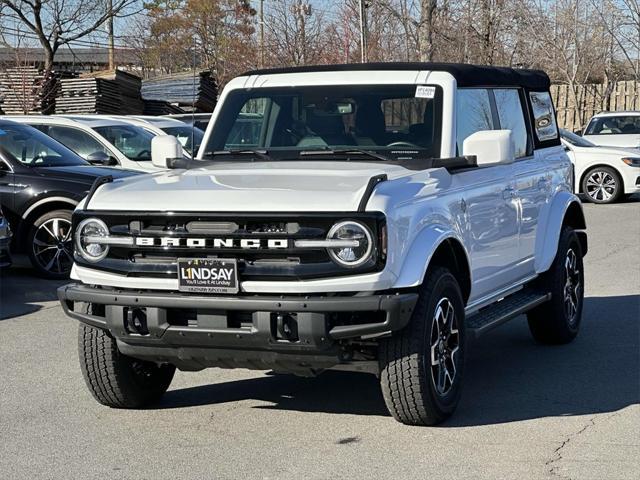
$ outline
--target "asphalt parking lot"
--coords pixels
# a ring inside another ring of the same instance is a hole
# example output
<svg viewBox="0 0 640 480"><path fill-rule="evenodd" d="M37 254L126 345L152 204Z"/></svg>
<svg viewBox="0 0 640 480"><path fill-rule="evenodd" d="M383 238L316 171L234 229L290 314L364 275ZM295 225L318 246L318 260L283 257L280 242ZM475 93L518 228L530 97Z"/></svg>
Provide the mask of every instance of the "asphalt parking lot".
<svg viewBox="0 0 640 480"><path fill-rule="evenodd" d="M0 478L113 479L241 478L248 479L406 478L537 479L638 479L640 462L640 197L627 203L608 206L585 205L591 250L586 258L586 294L582 330L575 343L557 348L534 345L522 316L470 346L462 401L454 418L438 428L409 427L396 423L387 413L374 375L331 372L311 379L249 371L212 369L197 373L177 373L169 392L157 407L142 411L113 410L96 404L84 385L76 357L76 323L64 317L54 297L57 283L34 279L27 268L13 268L0 278Z"/></svg>

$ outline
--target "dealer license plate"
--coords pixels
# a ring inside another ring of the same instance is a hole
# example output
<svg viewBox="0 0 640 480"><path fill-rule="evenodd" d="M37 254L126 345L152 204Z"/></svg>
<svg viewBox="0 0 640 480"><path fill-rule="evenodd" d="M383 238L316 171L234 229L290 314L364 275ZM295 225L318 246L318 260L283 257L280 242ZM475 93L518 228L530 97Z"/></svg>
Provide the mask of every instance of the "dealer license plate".
<svg viewBox="0 0 640 480"><path fill-rule="evenodd" d="M235 259L216 259L178 258L178 272L179 290L187 292L214 293L234 294L238 293L237 262Z"/></svg>

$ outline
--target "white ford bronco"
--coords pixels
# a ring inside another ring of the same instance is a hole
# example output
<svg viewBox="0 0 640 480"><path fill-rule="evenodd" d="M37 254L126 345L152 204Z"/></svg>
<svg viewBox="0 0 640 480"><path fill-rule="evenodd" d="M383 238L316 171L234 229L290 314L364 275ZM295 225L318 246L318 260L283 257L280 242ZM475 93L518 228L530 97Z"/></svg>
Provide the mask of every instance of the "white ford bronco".
<svg viewBox="0 0 640 480"><path fill-rule="evenodd" d="M307 67L250 72L231 81L223 91L197 157L186 164L174 137L155 137L152 149L153 162L170 170L122 180L99 179L74 214L75 262L71 284L58 289L65 313L79 321L79 357L86 383L98 402L112 407L139 408L158 400L168 388L175 369L196 371L208 367L270 369L277 373L312 375L327 369L366 371L379 375L383 396L391 415L405 424L434 425L452 414L460 398L467 340L524 313L536 342L562 345L576 337L581 319L584 292L583 257L587 250L584 215L574 191L572 166L561 145L546 74L537 71L449 64L390 63Z"/></svg>

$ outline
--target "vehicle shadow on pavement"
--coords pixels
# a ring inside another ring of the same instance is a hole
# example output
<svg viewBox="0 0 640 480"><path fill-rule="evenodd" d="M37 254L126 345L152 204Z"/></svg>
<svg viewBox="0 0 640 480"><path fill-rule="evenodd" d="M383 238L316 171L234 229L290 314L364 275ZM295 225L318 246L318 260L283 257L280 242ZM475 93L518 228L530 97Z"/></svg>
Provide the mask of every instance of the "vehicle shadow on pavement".
<svg viewBox="0 0 640 480"><path fill-rule="evenodd" d="M47 280L36 277L33 269L15 266L0 274L0 321L32 313L39 310L45 306L46 302L58 301L56 291L57 287L69 282L69 280Z"/></svg>
<svg viewBox="0 0 640 480"><path fill-rule="evenodd" d="M559 346L546 346L534 344L523 316L473 343L469 343L462 399L454 416L441 426L450 428L502 423L547 417L591 414L616 411L640 402L640 368L639 295L586 298L581 332L572 344ZM259 408L325 413L388 416L376 377L368 374L329 371L316 378L302 378L286 375L277 375L168 391L157 409L224 403L252 399L273 403Z"/></svg>

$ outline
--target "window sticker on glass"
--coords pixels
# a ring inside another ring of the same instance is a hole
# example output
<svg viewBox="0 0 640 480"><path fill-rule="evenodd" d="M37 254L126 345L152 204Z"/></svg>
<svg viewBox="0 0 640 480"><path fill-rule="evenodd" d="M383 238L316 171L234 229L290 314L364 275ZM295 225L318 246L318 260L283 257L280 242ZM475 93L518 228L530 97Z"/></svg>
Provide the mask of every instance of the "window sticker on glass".
<svg viewBox="0 0 640 480"><path fill-rule="evenodd" d="M558 132L556 125L552 102L550 95L546 92L529 92L535 123L536 134L539 140L540 141L551 140L557 138Z"/></svg>
<svg viewBox="0 0 640 480"><path fill-rule="evenodd" d="M419 85L416 89L415 97L418 98L422 98L433 99L435 96L436 88L433 86L427 86Z"/></svg>

